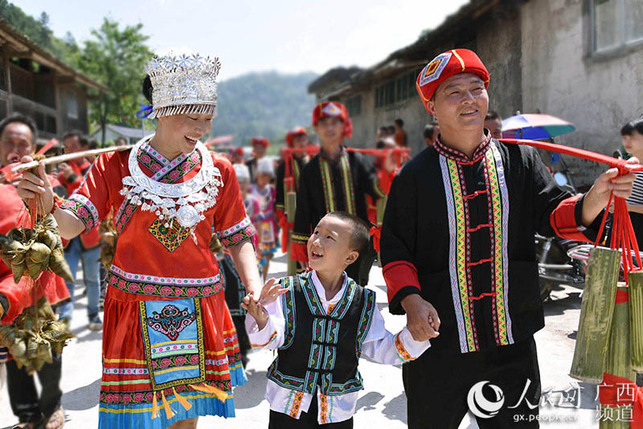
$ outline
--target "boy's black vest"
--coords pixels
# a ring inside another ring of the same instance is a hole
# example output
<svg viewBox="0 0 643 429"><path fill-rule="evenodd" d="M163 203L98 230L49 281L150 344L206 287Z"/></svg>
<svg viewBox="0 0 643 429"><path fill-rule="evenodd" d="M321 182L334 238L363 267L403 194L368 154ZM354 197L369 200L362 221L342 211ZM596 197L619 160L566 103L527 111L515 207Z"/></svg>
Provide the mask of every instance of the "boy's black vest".
<svg viewBox="0 0 643 429"><path fill-rule="evenodd" d="M278 351L278 356L268 370L268 378L282 387L307 393L315 394L317 386L324 395L338 395L362 389L362 379L357 368L363 342L372 322L375 305L375 293L358 285L349 277L347 288L337 304L328 315L324 309L317 293L310 272L300 276L288 277L282 280L283 287L289 290L284 296L285 340L283 345Z"/></svg>

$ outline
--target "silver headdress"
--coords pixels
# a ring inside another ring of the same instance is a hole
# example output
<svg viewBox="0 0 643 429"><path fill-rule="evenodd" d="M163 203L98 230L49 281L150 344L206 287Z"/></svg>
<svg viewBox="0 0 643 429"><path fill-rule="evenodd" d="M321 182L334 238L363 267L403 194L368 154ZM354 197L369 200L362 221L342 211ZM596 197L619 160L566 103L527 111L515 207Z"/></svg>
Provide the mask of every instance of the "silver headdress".
<svg viewBox="0 0 643 429"><path fill-rule="evenodd" d="M146 72L150 77L153 88L152 97L153 111L147 118L152 119L172 115L201 113L214 115L216 113L217 93L216 78L219 72L221 65L218 58L202 57L197 54L190 56L183 55L179 56L168 55L160 57L156 56L146 65Z"/></svg>

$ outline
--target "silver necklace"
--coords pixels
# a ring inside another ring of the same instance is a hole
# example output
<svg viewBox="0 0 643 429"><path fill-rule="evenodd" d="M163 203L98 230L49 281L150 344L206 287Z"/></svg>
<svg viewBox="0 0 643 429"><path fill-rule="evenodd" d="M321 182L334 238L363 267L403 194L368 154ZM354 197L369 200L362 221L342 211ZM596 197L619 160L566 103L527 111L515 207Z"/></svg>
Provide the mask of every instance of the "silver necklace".
<svg viewBox="0 0 643 429"><path fill-rule="evenodd" d="M194 232L197 224L205 218L203 212L215 205L220 188L224 186L219 168L215 167L210 153L200 141L195 146L201 156L201 169L193 178L181 183L162 183L152 179L145 174L140 167L138 160L138 154L142 145L154 136L150 136L140 140L132 149L129 156L128 163L130 174L122 179L123 187L119 193L133 204L140 206L141 210L154 212L166 227L170 227L175 219L183 228L188 228L196 244L197 241Z"/></svg>

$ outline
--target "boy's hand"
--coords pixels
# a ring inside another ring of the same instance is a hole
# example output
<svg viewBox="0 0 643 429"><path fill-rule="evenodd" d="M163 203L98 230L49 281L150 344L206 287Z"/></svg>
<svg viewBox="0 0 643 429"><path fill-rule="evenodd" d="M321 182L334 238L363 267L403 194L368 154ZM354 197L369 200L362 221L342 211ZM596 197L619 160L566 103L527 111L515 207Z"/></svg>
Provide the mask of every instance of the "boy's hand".
<svg viewBox="0 0 643 429"><path fill-rule="evenodd" d="M260 331L266 326L269 316L266 310L254 297L252 292L243 298L241 305L255 320Z"/></svg>
<svg viewBox="0 0 643 429"><path fill-rule="evenodd" d="M259 302L264 307L272 303L280 296L287 292L288 288L282 288L280 283L276 283L276 278L270 278L264 285L261 291Z"/></svg>

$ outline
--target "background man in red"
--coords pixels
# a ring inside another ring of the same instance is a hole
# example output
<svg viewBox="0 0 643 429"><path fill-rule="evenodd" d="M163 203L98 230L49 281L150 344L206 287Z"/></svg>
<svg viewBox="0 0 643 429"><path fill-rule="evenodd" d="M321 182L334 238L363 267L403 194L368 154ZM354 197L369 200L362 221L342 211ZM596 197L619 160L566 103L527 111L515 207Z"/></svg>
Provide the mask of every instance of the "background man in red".
<svg viewBox="0 0 643 429"><path fill-rule="evenodd" d="M19 427L29 427L33 423L46 423L48 429L62 427L64 420L64 412L61 407L62 392L59 385L61 376L61 355L53 353L53 363L46 364L37 373L42 391L38 394L33 376L28 374L25 369L19 369L12 359L7 364L7 378L10 402L13 411L20 421ZM20 114L15 114L0 122L0 167L19 161L22 156L34 154L37 134L36 126L32 119ZM15 283L10 269L0 260L0 323L11 324L24 308L33 305L29 286L27 282L27 276L23 276L19 284ZM0 233L7 234L10 229L18 225L26 216L25 207L14 186L9 183L0 183ZM38 295L45 295L49 303L54 306L70 298L63 279L49 272L45 272L41 275ZM66 196L65 189L51 176L54 191L60 196ZM0 363L6 355L0 346Z"/></svg>

